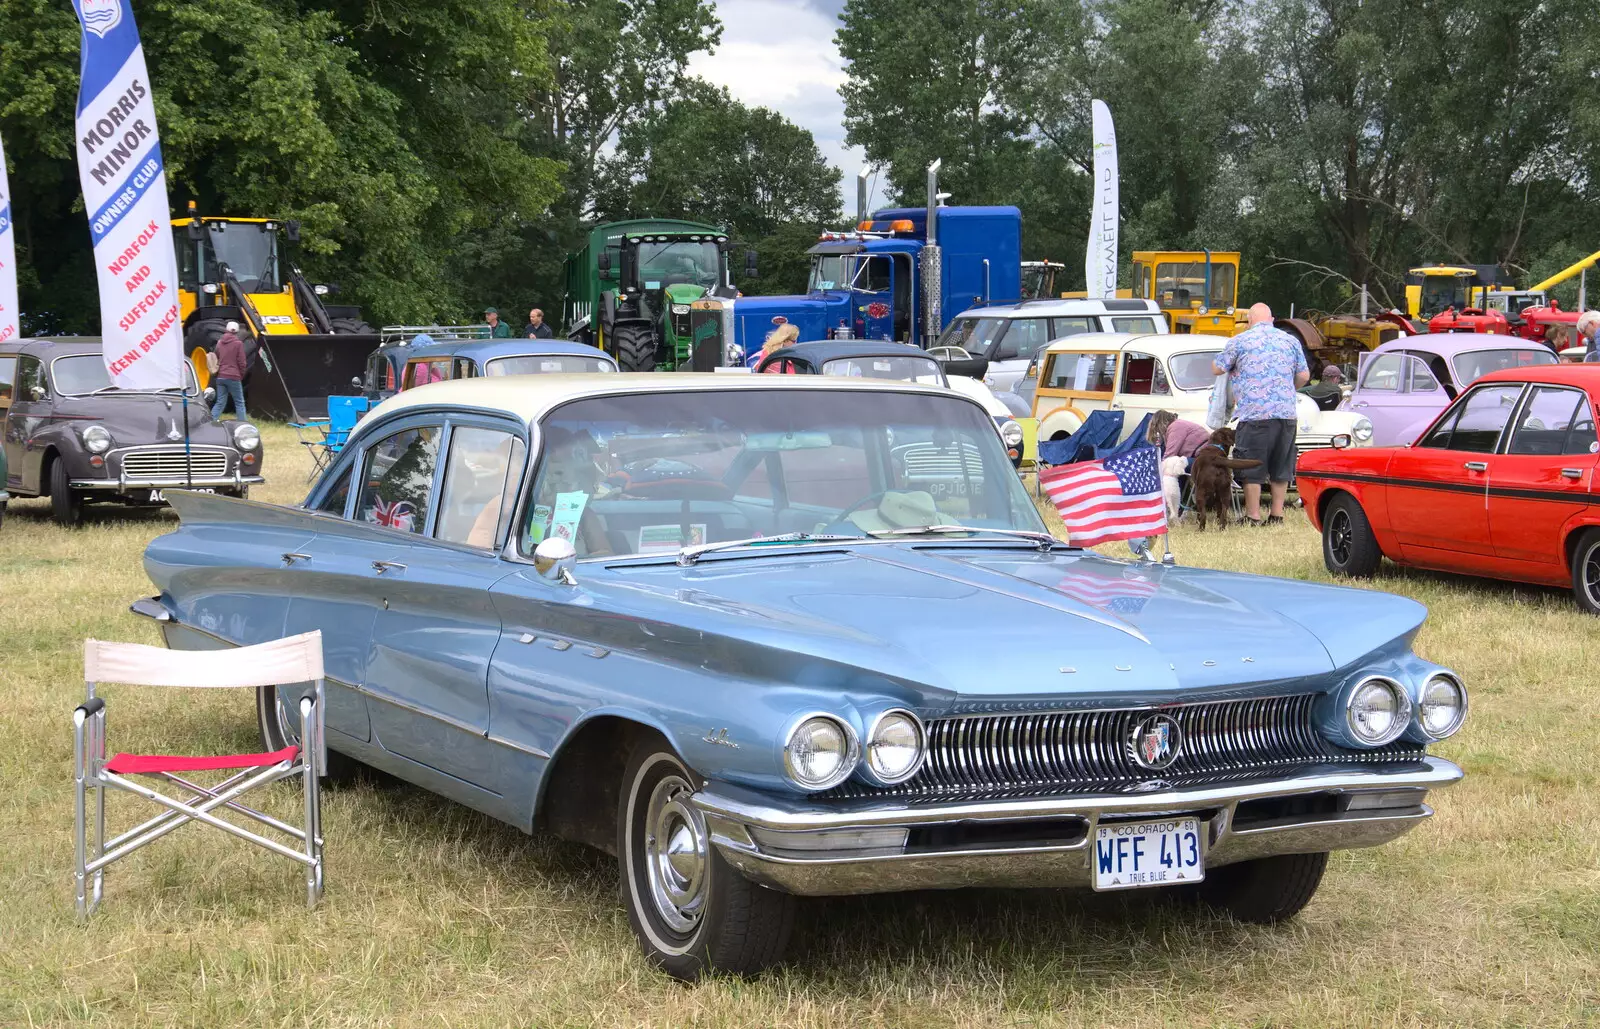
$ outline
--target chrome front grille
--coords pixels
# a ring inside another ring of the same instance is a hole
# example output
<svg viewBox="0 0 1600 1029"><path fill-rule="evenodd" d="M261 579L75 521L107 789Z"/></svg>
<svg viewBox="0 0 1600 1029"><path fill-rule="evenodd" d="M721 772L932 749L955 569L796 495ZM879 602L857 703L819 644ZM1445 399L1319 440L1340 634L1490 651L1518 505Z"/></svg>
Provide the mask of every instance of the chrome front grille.
<svg viewBox="0 0 1600 1029"><path fill-rule="evenodd" d="M1151 713L1151 709L1118 709L1068 713L984 716L937 719L927 724L929 754L923 768L904 784L886 789L850 782L831 792L833 796L933 796L942 800L961 795L1023 795L1122 790L1157 778L1173 784L1198 784L1255 777L1283 767L1330 760L1347 761L1408 760L1423 757L1423 748L1404 742L1371 751L1349 751L1326 741L1312 723L1315 694L1195 704L1158 709L1176 720L1183 734L1178 757L1169 767L1155 772L1136 765L1129 745L1135 724Z"/></svg>
<svg viewBox="0 0 1600 1029"><path fill-rule="evenodd" d="M1332 436L1307 436L1303 435L1296 438L1296 447L1297 453L1303 454L1310 451L1332 448Z"/></svg>
<svg viewBox="0 0 1600 1029"><path fill-rule="evenodd" d="M192 472L187 465L183 445L138 448L125 451L122 456L122 476L131 480L169 480L182 481L191 475L197 479L213 479L226 477L228 473L228 455L218 450L195 448L192 453Z"/></svg>

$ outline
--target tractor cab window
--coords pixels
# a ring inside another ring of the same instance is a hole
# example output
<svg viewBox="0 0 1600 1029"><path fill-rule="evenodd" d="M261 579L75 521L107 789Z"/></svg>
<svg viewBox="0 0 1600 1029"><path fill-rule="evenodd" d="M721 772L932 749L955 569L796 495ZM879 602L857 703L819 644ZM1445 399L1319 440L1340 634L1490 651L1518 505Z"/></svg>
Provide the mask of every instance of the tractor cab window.
<svg viewBox="0 0 1600 1029"><path fill-rule="evenodd" d="M846 254L819 254L813 256L807 291L822 291L844 289L854 276L855 256Z"/></svg>
<svg viewBox="0 0 1600 1029"><path fill-rule="evenodd" d="M1428 275L1423 277L1421 288L1419 314L1425 318L1430 317L1452 307L1459 311L1469 306L1467 294L1467 280L1463 277L1440 275Z"/></svg>
<svg viewBox="0 0 1600 1029"><path fill-rule="evenodd" d="M282 291L282 281L279 275L276 232L268 230L265 223L241 222L207 222L208 240L204 273L206 281L215 282L221 279L220 265L227 264L246 293L269 293Z"/></svg>
<svg viewBox="0 0 1600 1029"><path fill-rule="evenodd" d="M877 293L889 290L891 283L891 275L890 258L883 256L873 256L860 262L851 287L856 291Z"/></svg>
<svg viewBox="0 0 1600 1029"><path fill-rule="evenodd" d="M173 229L174 247L177 259L180 289L193 292L198 290L200 283L200 256L201 244L188 238L187 227L178 227Z"/></svg>
<svg viewBox="0 0 1600 1029"><path fill-rule="evenodd" d="M1235 267L1230 264L1211 263L1210 268L1210 289L1207 293L1207 264L1201 262L1163 263L1156 266L1155 283L1155 298L1162 308L1189 308L1195 301L1208 308L1228 308L1233 306L1236 294Z"/></svg>
<svg viewBox="0 0 1600 1029"><path fill-rule="evenodd" d="M645 289L658 289L677 284L691 284L710 289L717 286L720 261L720 252L715 242L674 241L670 242L640 242L638 249L639 275Z"/></svg>

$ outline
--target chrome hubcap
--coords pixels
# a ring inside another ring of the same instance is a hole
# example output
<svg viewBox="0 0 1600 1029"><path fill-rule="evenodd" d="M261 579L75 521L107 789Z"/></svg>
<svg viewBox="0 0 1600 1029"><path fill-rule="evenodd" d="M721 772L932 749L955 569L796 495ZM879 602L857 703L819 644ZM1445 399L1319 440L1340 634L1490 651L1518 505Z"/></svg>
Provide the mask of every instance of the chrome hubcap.
<svg viewBox="0 0 1600 1029"><path fill-rule="evenodd" d="M1349 515L1342 510L1333 513L1329 521L1329 549L1332 556L1340 566L1348 562L1351 543L1351 529Z"/></svg>
<svg viewBox="0 0 1600 1029"><path fill-rule="evenodd" d="M650 796L645 819L645 864L652 904L664 923L676 933L688 933L697 926L704 913L707 861L709 844L703 818L689 801L694 788L680 776L669 775L657 783Z"/></svg>

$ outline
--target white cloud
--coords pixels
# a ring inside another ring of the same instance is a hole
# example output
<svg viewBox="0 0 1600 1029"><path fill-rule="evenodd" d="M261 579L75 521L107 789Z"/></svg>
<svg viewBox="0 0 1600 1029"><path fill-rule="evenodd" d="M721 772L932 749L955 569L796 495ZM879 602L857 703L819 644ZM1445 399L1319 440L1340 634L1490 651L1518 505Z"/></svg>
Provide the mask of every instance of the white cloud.
<svg viewBox="0 0 1600 1029"><path fill-rule="evenodd" d="M844 145L843 104L837 90L845 80L843 61L834 42L839 4L833 0L716 0L716 11L724 26L721 44L715 53L697 55L690 63L689 72L728 89L734 98L750 106L768 107L812 132L825 157L843 172L841 192L846 215L855 216L856 174L866 161L861 148ZM870 203L881 204L882 196L873 196Z"/></svg>

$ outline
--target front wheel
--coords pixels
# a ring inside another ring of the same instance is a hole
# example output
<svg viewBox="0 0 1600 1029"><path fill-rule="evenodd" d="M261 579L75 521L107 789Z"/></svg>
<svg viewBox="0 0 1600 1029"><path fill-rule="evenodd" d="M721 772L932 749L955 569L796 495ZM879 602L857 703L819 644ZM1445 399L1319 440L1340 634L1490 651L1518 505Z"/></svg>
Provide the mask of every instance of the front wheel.
<svg viewBox="0 0 1600 1029"><path fill-rule="evenodd" d="M269 685L256 688L256 705L259 731L264 752L277 751L300 743L300 721L297 703L285 706L280 700L277 687ZM325 780L333 782L349 781L359 775L363 766L353 758L328 748Z"/></svg>
<svg viewBox="0 0 1600 1029"><path fill-rule="evenodd" d="M1204 902L1227 912L1242 923L1275 924L1292 918L1309 903L1319 886L1326 868L1328 853L1323 853L1282 855L1243 862L1207 871L1206 878L1200 885L1199 896Z"/></svg>
<svg viewBox="0 0 1600 1029"><path fill-rule="evenodd" d="M1600 529L1590 528L1578 540L1572 555L1571 573L1574 595L1579 607L1590 614L1600 614Z"/></svg>
<svg viewBox="0 0 1600 1029"><path fill-rule="evenodd" d="M655 334L649 326L638 324L623 324L616 327L612 335L612 342L614 346L614 356L622 372L650 372L656 369L656 345Z"/></svg>
<svg viewBox="0 0 1600 1029"><path fill-rule="evenodd" d="M754 884L725 861L710 840L703 816L690 800L700 781L659 738L647 738L635 747L626 764L618 811L618 852L622 897L631 925L651 963L673 977L690 982L709 972L752 974L780 960L792 929L796 898Z"/></svg>
<svg viewBox="0 0 1600 1029"><path fill-rule="evenodd" d="M1325 565L1329 572L1337 576L1360 578L1369 578L1376 572L1382 556L1370 524L1359 503L1347 494L1341 494L1332 500L1323 516L1323 544Z"/></svg>
<svg viewBox="0 0 1600 1029"><path fill-rule="evenodd" d="M66 527L77 526L82 521L83 501L81 494L71 488L65 461L58 457L52 462L50 472L50 495L53 520L59 525Z"/></svg>

